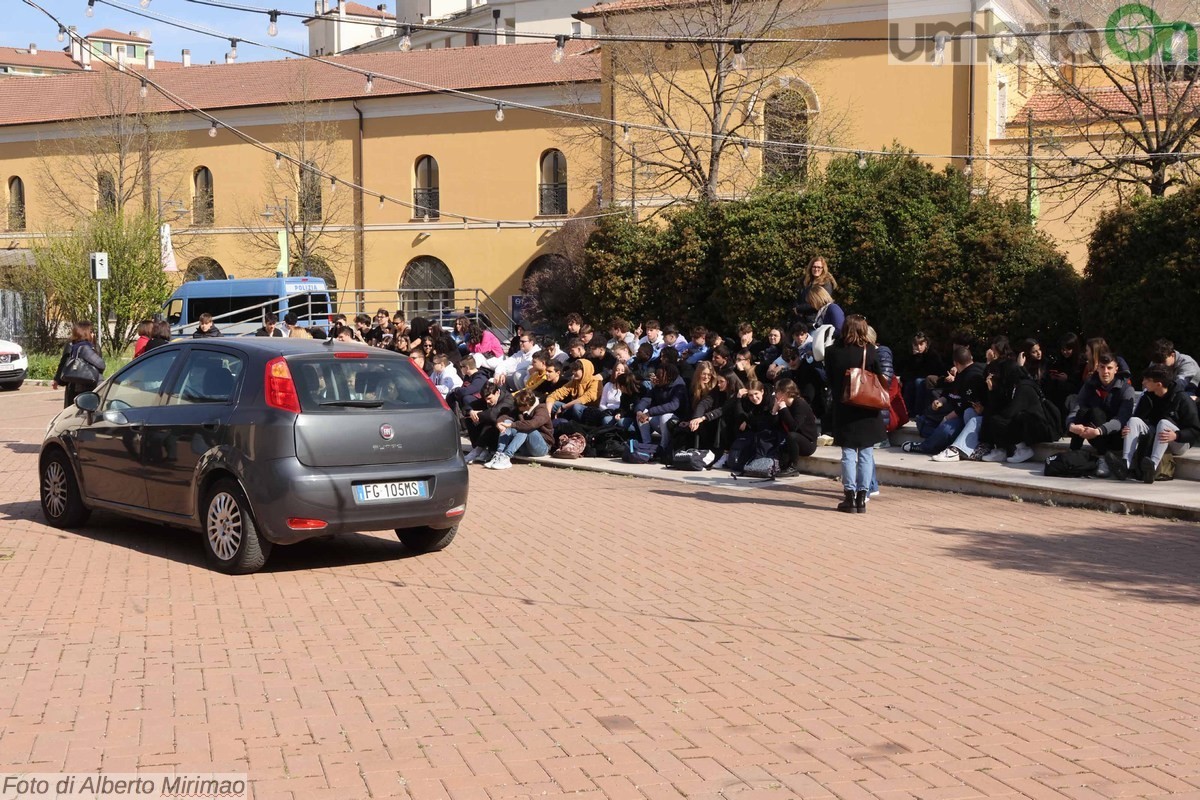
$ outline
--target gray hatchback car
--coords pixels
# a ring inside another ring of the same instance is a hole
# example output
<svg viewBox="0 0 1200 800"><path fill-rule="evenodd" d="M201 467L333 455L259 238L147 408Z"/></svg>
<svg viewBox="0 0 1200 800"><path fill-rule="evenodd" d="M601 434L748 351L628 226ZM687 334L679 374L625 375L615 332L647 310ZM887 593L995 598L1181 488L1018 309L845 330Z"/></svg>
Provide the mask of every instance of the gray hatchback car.
<svg viewBox="0 0 1200 800"><path fill-rule="evenodd" d="M454 415L424 373L405 356L356 344L273 338L225 338L180 342L154 349L131 362L94 391L82 394L51 422L39 459L41 505L47 523L59 528L81 527L94 507L200 531L209 563L230 574L255 572L264 565L273 546L341 532L395 529L406 548L423 552L443 549L454 537L467 505L468 479Z"/></svg>

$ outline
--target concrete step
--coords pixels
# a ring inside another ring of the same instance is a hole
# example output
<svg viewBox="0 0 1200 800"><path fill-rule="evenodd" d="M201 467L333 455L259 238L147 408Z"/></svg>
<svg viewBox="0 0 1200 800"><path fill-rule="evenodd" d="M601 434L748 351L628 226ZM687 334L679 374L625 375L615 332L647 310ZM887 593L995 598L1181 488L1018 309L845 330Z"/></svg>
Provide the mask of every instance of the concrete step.
<svg viewBox="0 0 1200 800"><path fill-rule="evenodd" d="M1194 447L1188 453L1176 458L1175 481L1200 482L1200 448ZM1070 438L1063 438L1056 442L1039 444L1034 447L1035 455L1029 464L1037 464L1040 468L1048 457L1069 450ZM920 441L920 437L914 423L910 422L891 434L889 438L894 448L899 448L904 441Z"/></svg>
<svg viewBox="0 0 1200 800"><path fill-rule="evenodd" d="M982 496L1007 497L1018 501L1082 507L1124 514L1137 514L1178 519L1200 520L1200 493L1192 480L1163 481L1150 485L1136 481L1086 478L1049 478L1042 475L1043 463L1036 461L1019 464L972 462L932 462L928 456L904 453L896 448L875 450L877 473L885 495L887 485ZM803 473L834 478L839 477L841 450L836 447L819 447L813 456L803 460L800 469Z"/></svg>

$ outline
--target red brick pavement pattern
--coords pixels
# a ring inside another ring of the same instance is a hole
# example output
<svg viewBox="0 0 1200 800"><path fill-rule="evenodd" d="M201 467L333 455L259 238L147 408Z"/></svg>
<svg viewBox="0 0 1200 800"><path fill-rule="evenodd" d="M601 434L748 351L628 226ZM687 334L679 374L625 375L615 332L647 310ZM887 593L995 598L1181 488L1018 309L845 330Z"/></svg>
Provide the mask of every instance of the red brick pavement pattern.
<svg viewBox="0 0 1200 800"><path fill-rule="evenodd" d="M36 446L55 403L52 395L27 389L0 399L0 609L0 771L248 771L257 798L515 798L565 795L593 798L1073 798L1200 796L1199 550L1193 525L889 488L867 515L837 515L833 483L729 492L528 466L501 473L474 471L471 510L456 542L444 553L410 559L389 532L277 549L265 573L233 579L205 569L196 536L100 514L80 532L58 532L41 524L36 500Z"/></svg>

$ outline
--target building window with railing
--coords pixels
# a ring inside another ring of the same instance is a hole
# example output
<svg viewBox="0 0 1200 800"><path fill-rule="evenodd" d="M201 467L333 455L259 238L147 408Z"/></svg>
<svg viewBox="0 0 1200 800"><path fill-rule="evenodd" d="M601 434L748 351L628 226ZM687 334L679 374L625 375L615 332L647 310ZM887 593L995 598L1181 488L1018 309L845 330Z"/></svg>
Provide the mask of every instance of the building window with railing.
<svg viewBox="0 0 1200 800"><path fill-rule="evenodd" d="M318 223L322 221L323 210L322 195L322 179L313 162L308 162L300 168L298 197L299 205L299 221L306 223Z"/></svg>
<svg viewBox="0 0 1200 800"><path fill-rule="evenodd" d="M414 218L435 219L440 218L440 181L438 164L434 158L426 155L419 158L416 163L413 199L413 214Z"/></svg>
<svg viewBox="0 0 1200 800"><path fill-rule="evenodd" d="M764 136L768 143L763 149L763 171L768 178L778 181L802 183L808 176L809 152L806 146L809 142L810 105L805 95L794 89L785 89L777 92L767 99L764 105Z"/></svg>
<svg viewBox="0 0 1200 800"><path fill-rule="evenodd" d="M103 171L98 174L97 179L97 210L115 212L118 207L117 187L115 178L111 172Z"/></svg>
<svg viewBox="0 0 1200 800"><path fill-rule="evenodd" d="M26 227L26 203L24 183L20 177L14 176L8 180L8 230L13 231L24 231Z"/></svg>
<svg viewBox="0 0 1200 800"><path fill-rule="evenodd" d="M539 216L558 216L567 214L567 168L565 156L557 148L545 152L541 157L539 175Z"/></svg>
<svg viewBox="0 0 1200 800"><path fill-rule="evenodd" d="M194 197L193 202L193 224L206 226L214 224L215 215L213 175L207 167L201 166L195 170L193 178Z"/></svg>

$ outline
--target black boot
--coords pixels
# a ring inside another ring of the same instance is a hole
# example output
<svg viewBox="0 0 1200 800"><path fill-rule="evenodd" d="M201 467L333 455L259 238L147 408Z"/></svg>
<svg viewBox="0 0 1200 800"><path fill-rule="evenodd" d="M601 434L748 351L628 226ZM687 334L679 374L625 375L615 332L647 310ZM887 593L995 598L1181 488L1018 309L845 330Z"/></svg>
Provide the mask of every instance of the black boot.
<svg viewBox="0 0 1200 800"><path fill-rule="evenodd" d="M855 509L857 513L866 513L867 507L866 509L868 495L868 491L859 491L855 493L854 500Z"/></svg>
<svg viewBox="0 0 1200 800"><path fill-rule="evenodd" d="M838 511L848 513L855 513L855 491L847 489L844 492L844 500L836 507Z"/></svg>

